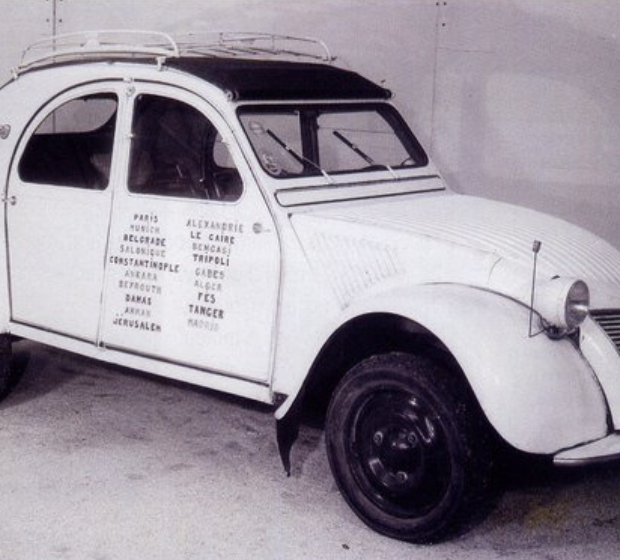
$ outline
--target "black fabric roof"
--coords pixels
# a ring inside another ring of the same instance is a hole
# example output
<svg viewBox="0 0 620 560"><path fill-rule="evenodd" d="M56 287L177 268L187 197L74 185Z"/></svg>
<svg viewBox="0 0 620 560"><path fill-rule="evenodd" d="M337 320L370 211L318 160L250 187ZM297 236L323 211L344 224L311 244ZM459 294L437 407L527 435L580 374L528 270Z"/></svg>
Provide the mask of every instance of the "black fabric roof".
<svg viewBox="0 0 620 560"><path fill-rule="evenodd" d="M315 100L386 99L391 97L390 91L353 72L325 64L278 61L188 57L167 60L167 66L187 72L203 79L230 93L234 99L249 101L285 101L301 99Z"/></svg>

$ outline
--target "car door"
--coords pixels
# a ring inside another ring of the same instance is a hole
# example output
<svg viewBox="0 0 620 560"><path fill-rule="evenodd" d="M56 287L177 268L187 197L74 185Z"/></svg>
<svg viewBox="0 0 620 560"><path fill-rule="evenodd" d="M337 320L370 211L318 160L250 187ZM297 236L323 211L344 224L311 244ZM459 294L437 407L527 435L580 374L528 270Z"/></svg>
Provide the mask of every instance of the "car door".
<svg viewBox="0 0 620 560"><path fill-rule="evenodd" d="M115 85L91 85L66 92L41 109L25 132L16 153L8 184L7 229L10 273L11 317L13 322L93 342L97 340L104 279L104 264L110 219L114 163L112 158L119 112L119 98Z"/></svg>
<svg viewBox="0 0 620 560"><path fill-rule="evenodd" d="M115 197L109 250L102 343L108 347L253 381L267 382L270 370L279 285L279 244L272 217L230 130L217 112L203 100L183 90L157 85L133 84L130 91L131 115L126 143L123 185Z"/></svg>

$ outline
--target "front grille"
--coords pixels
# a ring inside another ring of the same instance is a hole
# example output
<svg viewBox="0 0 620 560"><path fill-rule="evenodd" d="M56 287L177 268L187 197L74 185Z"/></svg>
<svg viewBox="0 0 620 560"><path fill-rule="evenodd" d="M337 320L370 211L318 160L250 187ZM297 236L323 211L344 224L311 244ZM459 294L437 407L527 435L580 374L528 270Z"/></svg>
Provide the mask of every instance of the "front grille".
<svg viewBox="0 0 620 560"><path fill-rule="evenodd" d="M596 310L590 311L590 315L595 321L605 332L619 350L620 350L620 309L615 309L613 310Z"/></svg>

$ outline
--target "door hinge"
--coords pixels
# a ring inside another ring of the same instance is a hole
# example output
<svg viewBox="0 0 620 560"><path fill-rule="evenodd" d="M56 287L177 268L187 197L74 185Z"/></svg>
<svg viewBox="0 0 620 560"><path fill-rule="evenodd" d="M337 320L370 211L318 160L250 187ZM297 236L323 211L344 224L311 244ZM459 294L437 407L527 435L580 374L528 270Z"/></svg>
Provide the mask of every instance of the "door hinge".
<svg viewBox="0 0 620 560"><path fill-rule="evenodd" d="M7 197L8 196L3 196L1 200L3 204L10 204L11 206L15 206L17 202L17 198L15 196L11 196Z"/></svg>
<svg viewBox="0 0 620 560"><path fill-rule="evenodd" d="M136 91L133 78L125 78L124 81L126 85L125 90L125 95L129 98L133 97Z"/></svg>

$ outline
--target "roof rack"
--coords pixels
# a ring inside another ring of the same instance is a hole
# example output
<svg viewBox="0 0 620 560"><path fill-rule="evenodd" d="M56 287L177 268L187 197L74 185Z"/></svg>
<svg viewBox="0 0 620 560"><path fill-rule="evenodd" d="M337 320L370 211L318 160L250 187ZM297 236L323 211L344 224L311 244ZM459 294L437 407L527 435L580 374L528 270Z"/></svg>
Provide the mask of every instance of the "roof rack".
<svg viewBox="0 0 620 560"><path fill-rule="evenodd" d="M205 32L203 33L187 33L175 37L182 54L189 55L199 55L211 57L229 57L288 58L303 58L332 63L336 58L331 53L327 45L322 41L314 38L256 32Z"/></svg>
<svg viewBox="0 0 620 560"><path fill-rule="evenodd" d="M24 51L19 65L13 72L14 77L34 68L47 65L78 60L103 60L113 57L126 57L130 58L153 57L161 68L167 58L177 58L184 55L220 58L232 57L247 58L303 58L331 63L335 60L326 44L318 39L256 32L220 32L186 33L174 38L170 34L154 31L132 30L95 30L53 36L34 43Z"/></svg>

